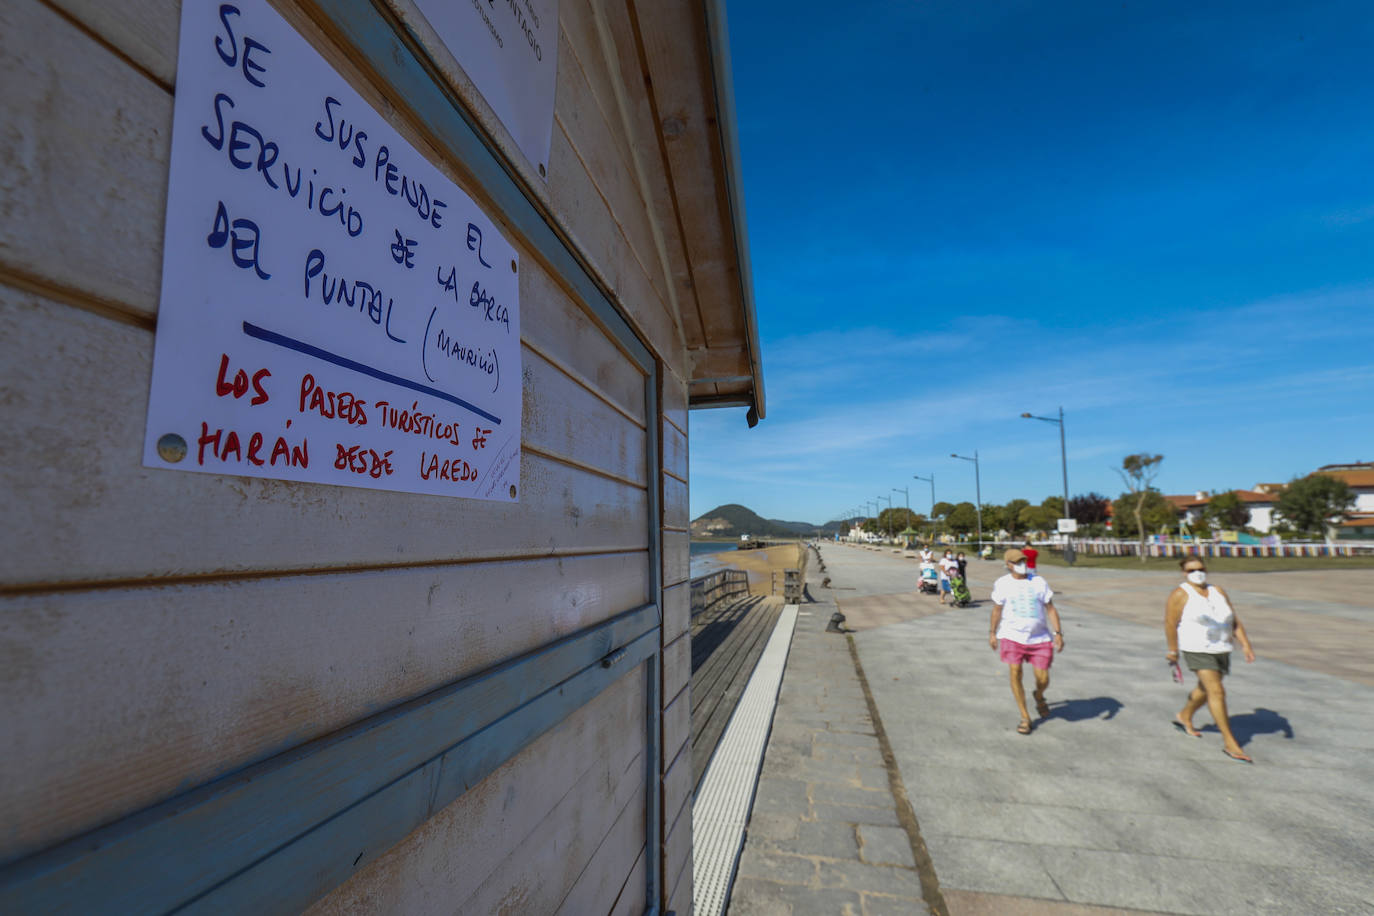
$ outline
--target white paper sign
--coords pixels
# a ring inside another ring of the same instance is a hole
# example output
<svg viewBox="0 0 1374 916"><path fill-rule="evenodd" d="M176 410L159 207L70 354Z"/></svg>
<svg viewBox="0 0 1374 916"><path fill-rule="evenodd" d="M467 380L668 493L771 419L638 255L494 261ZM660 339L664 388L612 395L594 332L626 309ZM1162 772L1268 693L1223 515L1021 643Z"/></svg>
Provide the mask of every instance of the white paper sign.
<svg viewBox="0 0 1374 916"><path fill-rule="evenodd" d="M514 139L519 148L545 178L548 164L554 112L559 25L557 0L416 0L417 6Z"/></svg>
<svg viewBox="0 0 1374 916"><path fill-rule="evenodd" d="M305 40L262 0L218 4L191 0L183 4L160 307L144 457L145 466L508 501L518 499L522 388L517 253L469 197L431 165L374 111Z"/></svg>
<svg viewBox="0 0 1374 916"><path fill-rule="evenodd" d="M1059 533L1077 533L1077 520L1072 518L1062 518L1057 520L1057 529Z"/></svg>

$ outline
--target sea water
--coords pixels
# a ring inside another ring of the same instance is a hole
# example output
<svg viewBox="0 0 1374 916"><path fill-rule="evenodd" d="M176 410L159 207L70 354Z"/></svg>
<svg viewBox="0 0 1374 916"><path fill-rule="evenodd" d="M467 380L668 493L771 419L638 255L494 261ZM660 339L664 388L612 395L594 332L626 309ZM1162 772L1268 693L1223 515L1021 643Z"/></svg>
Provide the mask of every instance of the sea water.
<svg viewBox="0 0 1374 916"><path fill-rule="evenodd" d="M721 554L734 551L736 547L735 543L727 541L690 541L690 577L695 578L709 574L730 565Z"/></svg>

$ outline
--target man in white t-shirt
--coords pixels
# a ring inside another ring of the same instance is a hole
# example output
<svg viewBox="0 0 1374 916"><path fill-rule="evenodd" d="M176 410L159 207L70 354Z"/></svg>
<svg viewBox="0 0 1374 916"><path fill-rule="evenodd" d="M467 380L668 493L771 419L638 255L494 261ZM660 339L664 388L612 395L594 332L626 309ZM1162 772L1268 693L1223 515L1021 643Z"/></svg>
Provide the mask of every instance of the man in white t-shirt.
<svg viewBox="0 0 1374 916"><path fill-rule="evenodd" d="M1043 720L1050 712L1044 693L1049 685L1049 671L1055 651L1063 651L1063 638L1059 615L1052 601L1053 593L1043 576L1029 576L1025 555L1020 549L1010 549L1005 552L1004 559L1008 572L995 582L991 597L993 604L990 621L989 644L1009 667L1011 689L1021 716L1016 732L1027 736L1032 730L1032 720L1027 707L1022 677L1022 664L1028 660L1032 665L1036 686L1033 694L1038 714Z"/></svg>

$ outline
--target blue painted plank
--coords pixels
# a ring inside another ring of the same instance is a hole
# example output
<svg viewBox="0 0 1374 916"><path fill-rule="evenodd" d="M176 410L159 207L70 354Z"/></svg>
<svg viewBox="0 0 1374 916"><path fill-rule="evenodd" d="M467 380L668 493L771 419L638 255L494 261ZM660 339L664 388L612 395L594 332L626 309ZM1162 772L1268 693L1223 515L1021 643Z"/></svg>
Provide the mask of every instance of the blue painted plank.
<svg viewBox="0 0 1374 916"><path fill-rule="evenodd" d="M467 739L435 761L388 786L306 834L176 912L185 914L246 913L260 914L295 913L345 881L511 757L654 654L658 634L652 630L626 646L624 662L607 670L597 663Z"/></svg>
<svg viewBox="0 0 1374 916"><path fill-rule="evenodd" d="M162 913L181 905L493 724L591 665L600 671L600 658L658 630L658 608L647 605L495 668L378 715L330 737L316 741L0 870L0 912L66 913L73 912Z"/></svg>

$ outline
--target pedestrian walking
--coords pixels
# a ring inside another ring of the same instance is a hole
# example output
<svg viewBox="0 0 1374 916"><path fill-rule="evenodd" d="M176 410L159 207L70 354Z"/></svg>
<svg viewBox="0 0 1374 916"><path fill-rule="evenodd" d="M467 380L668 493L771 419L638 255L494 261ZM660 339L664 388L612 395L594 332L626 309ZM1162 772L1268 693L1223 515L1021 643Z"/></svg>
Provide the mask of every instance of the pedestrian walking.
<svg viewBox="0 0 1374 916"><path fill-rule="evenodd" d="M963 551L959 551L956 557L957 571L959 577L967 581L967 577L966 573L967 567L967 560Z"/></svg>
<svg viewBox="0 0 1374 916"><path fill-rule="evenodd" d="M1003 553L1007 572L994 583L991 598L993 603L988 640L991 648L999 651L1001 660L1009 666L1010 687L1021 717L1016 732L1029 736L1033 727L1026 701L1021 667L1027 660L1031 664L1036 685L1032 694L1038 714L1042 720L1051 713L1045 695L1050 682L1049 673L1055 651L1063 652L1064 642L1059 614L1053 603L1053 592L1043 576L1030 576L1025 552L1012 548Z"/></svg>
<svg viewBox="0 0 1374 916"><path fill-rule="evenodd" d="M1253 764L1234 736L1230 725L1223 679L1230 672L1230 658L1234 641L1239 641L1246 663L1254 662L1255 656L1247 634L1227 596L1219 587L1207 583L1206 563L1201 557L1188 556L1179 563L1186 578L1170 595L1166 604L1165 635L1168 648L1166 659L1175 666L1180 658L1199 679L1188 695L1185 705L1172 722L1175 728L1192 737L1201 738L1202 734L1193 727L1192 718L1205 702L1223 738L1225 755L1235 760Z"/></svg>
<svg viewBox="0 0 1374 916"><path fill-rule="evenodd" d="M1031 540L1027 538L1021 550L1025 557L1028 570L1032 573L1036 573L1037 567L1038 555L1039 551L1033 547Z"/></svg>
<svg viewBox="0 0 1374 916"><path fill-rule="evenodd" d="M957 569L957 564L950 550L946 549L939 562L939 576L940 598L941 605L946 603L946 596L952 593L951 577Z"/></svg>

